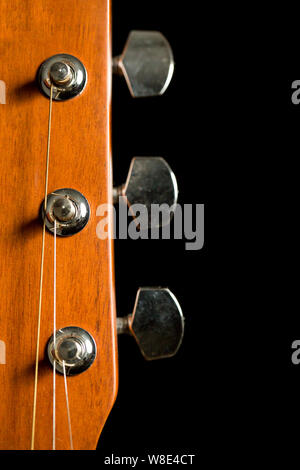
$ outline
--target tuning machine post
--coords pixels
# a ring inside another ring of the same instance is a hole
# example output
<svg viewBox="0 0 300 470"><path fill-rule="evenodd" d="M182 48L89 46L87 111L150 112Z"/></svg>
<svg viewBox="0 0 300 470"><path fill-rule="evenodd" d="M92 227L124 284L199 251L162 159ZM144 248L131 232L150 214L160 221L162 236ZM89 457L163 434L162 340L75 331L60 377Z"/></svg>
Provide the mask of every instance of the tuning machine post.
<svg viewBox="0 0 300 470"><path fill-rule="evenodd" d="M181 308L174 294L167 288L159 288L143 287L138 290L134 307L133 313L127 316L117 318L117 328L118 334L129 334L134 337L138 345L143 356L147 360L151 360L172 357L177 353L182 341L184 330L184 319Z"/></svg>
<svg viewBox="0 0 300 470"><path fill-rule="evenodd" d="M160 157L134 157L131 162L126 182L125 184L113 188L113 200L115 204L118 203L120 197L126 198L127 202L130 207L136 204L140 204L146 207L148 216L148 222L150 227L157 227L161 225L160 220L153 216L153 212L151 210L151 206L155 204L159 206L164 205L168 208L169 219L165 218L165 223L169 223L170 219L176 207L178 196L178 188L176 178L172 170L164 158Z"/></svg>
<svg viewBox="0 0 300 470"><path fill-rule="evenodd" d="M139 31L135 30L130 32L122 54L113 59L113 72L119 75L123 75L126 81L132 97L149 97L161 95L166 91L172 78L174 70L174 62L172 50L166 38L159 31Z"/></svg>
<svg viewBox="0 0 300 470"><path fill-rule="evenodd" d="M87 83L87 72L82 62L77 58L68 54L56 54L43 62L39 68L37 75L37 82L41 92L49 99L50 95L51 85L53 85L53 101L65 101L80 95L83 91Z"/></svg>
<svg viewBox="0 0 300 470"><path fill-rule="evenodd" d="M60 236L65 237L74 235L82 230L88 222L90 217L90 207L86 198L77 190L69 188L61 188L63 189L58 189L48 195L47 198L46 211L44 206L45 202L44 200L41 206L41 217L50 233L54 233L54 221L56 221L56 233Z"/></svg>
<svg viewBox="0 0 300 470"><path fill-rule="evenodd" d="M89 332L79 327L71 326L69 327L61 328L52 335L48 341L47 350L48 358L51 364L55 363L56 372L63 373L63 363L65 363L66 375L73 376L81 373L87 370L93 363L95 359L97 351L95 340Z"/></svg>

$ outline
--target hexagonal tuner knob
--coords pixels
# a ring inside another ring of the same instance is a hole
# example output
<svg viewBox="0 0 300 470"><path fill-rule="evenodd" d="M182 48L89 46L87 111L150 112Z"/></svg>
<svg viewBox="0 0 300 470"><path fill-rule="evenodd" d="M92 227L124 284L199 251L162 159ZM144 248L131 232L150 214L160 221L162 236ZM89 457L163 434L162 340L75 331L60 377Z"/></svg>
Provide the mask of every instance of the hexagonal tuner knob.
<svg viewBox="0 0 300 470"><path fill-rule="evenodd" d="M125 197L130 208L135 204L140 204L146 207L148 216L148 223L150 227L156 227L165 225L169 223L176 207L178 196L178 188L176 178L168 163L161 157L134 157L131 162L127 179L125 184L113 189L113 195L114 203L118 203L120 197ZM159 214L155 209L161 206L162 220ZM156 208L151 205L155 204Z"/></svg>
<svg viewBox="0 0 300 470"><path fill-rule="evenodd" d="M184 318L179 304L176 298L168 288L146 288L140 288L137 293L134 309L132 314L125 317L117 317L117 326L118 334L126 333L132 335L135 339L145 359L150 360L171 357L177 353L182 341L184 330Z"/></svg>
<svg viewBox="0 0 300 470"><path fill-rule="evenodd" d="M133 97L148 97L162 95L166 90L171 80L174 69L174 61L171 47L166 39L160 32L154 31L131 31L127 40L123 53L113 60L113 71L116 73L125 77L130 92Z"/></svg>

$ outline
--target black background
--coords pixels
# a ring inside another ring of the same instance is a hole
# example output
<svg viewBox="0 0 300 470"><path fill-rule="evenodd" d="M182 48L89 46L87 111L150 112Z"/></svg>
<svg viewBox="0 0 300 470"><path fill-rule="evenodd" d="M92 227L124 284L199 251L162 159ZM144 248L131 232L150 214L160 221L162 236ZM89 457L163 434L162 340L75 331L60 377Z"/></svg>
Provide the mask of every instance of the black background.
<svg viewBox="0 0 300 470"><path fill-rule="evenodd" d="M203 144L212 138L211 119L212 112L208 111L209 92L213 93L212 85L208 86L207 72L200 68L206 51L201 42L200 22L178 2L166 1L126 1L114 0L113 5L113 52L115 56L122 51L129 31L133 29L159 30L166 36L172 47L175 60L175 73L169 88L162 97L147 99L133 100L123 79L115 76L113 84L113 161L114 183L124 183L132 156L164 156L177 176L180 203L204 203L206 212L205 245L201 251L185 251L185 240L116 240L115 246L116 288L117 310L121 315L129 312L134 303L136 292L139 286L167 286L172 290L181 304L186 321L185 335L181 349L174 358L159 361L147 362L143 359L134 341L128 337L119 337L119 390L117 400L101 436L97 451L103 455L144 455L148 453L200 454L200 433L207 436L201 439L201 447L210 434L209 424L206 420L207 406L211 407L212 384L208 381L207 370L214 339L211 331L207 330L207 316L213 314L207 307L212 293L211 285L212 279L209 264L209 191L215 183L211 178L210 168L213 158L213 138L209 151Z"/></svg>
<svg viewBox="0 0 300 470"><path fill-rule="evenodd" d="M293 82L299 79L299 70L295 68L291 79L277 80L276 84L284 91L277 99L277 121L272 129L281 129L274 139L277 149L274 164L276 178L273 185L278 195L275 210L277 215L275 220L276 234L274 245L279 239L278 254L272 261L272 266L276 267L276 278L273 283L278 289L272 291L276 305L270 314L272 328L275 333L273 337L277 344L281 345L272 361L268 361L268 368L272 373L272 378L269 402L269 422L272 428L272 442L277 444L276 458L281 457L286 463L293 464L299 461L299 421L300 417L299 404L300 376L300 365L293 364L292 355L295 350L292 347L293 342L300 339L299 294L299 277L298 273L299 259L299 216L299 140L300 106L292 103L292 95L295 91L292 87ZM291 55L289 63L294 63Z"/></svg>

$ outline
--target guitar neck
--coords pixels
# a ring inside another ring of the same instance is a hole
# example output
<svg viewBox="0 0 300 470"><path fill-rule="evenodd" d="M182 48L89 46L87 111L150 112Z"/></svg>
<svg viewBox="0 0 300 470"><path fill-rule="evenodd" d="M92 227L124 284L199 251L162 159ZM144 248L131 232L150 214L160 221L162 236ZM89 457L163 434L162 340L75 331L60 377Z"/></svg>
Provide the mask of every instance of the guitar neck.
<svg viewBox="0 0 300 470"><path fill-rule="evenodd" d="M0 289L4 296L0 320L0 387L1 391L0 412L0 449L29 449L32 441L32 429L39 308L42 244L42 225L38 214L44 197L49 115L49 99L41 93L36 84L36 76L39 66L47 59L58 53L72 54L83 63L88 75L88 82L81 95L64 102L53 101L49 159L48 194L62 188L73 188L83 194L90 206L90 221L80 233L70 237L57 237L56 322L57 329L72 326L80 326L91 334L97 346L97 354L92 367L84 374L69 378L69 401L74 449L94 449L116 396L117 380L116 331L113 268L113 248L111 239L101 240L96 235L98 205L112 202L112 184L110 134L111 81L110 0L91 0L85 2L41 0L37 2L1 1L0 122L1 187L0 194L1 205L5 210L0 211L1 234L0 243ZM53 420L52 412L53 394L51 365L45 358L45 347L53 332L53 302L54 250L53 235L46 230L45 243L38 362L34 449L51 449ZM56 449L70 449L70 443L63 374L56 374Z"/></svg>

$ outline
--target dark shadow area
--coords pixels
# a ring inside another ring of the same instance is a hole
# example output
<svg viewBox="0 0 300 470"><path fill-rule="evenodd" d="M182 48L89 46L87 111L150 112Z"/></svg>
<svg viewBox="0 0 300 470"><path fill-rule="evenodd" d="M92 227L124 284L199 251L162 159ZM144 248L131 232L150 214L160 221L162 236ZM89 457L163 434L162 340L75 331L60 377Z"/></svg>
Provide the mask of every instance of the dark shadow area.
<svg viewBox="0 0 300 470"><path fill-rule="evenodd" d="M34 219L29 222L25 224L21 224L20 227L20 231L27 234L33 234L39 231L41 231L42 227L41 219L38 217L35 219Z"/></svg>
<svg viewBox="0 0 300 470"><path fill-rule="evenodd" d="M32 95L40 93L39 89L38 89L36 81L31 81L33 82L26 83L19 87L14 89L12 92L16 95L17 99L21 102L21 101L32 100Z"/></svg>

